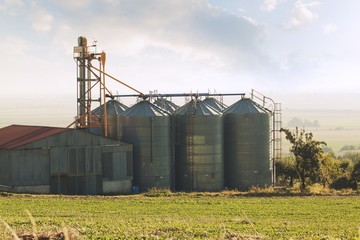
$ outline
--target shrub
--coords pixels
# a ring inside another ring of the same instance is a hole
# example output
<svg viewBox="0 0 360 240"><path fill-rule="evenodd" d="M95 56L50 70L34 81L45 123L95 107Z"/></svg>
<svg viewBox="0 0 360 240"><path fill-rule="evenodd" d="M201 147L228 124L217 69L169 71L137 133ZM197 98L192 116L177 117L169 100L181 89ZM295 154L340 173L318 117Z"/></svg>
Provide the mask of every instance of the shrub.
<svg viewBox="0 0 360 240"><path fill-rule="evenodd" d="M144 192L144 196L151 197L169 196L173 195L172 194L171 190L168 188L161 188L153 187L155 188L150 188L145 194Z"/></svg>

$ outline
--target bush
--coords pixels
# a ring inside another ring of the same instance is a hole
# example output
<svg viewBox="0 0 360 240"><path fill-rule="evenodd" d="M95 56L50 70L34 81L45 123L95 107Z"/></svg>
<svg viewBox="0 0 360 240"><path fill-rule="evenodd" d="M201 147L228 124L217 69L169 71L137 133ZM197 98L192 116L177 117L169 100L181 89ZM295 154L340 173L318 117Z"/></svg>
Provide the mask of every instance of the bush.
<svg viewBox="0 0 360 240"><path fill-rule="evenodd" d="M153 187L155 188L150 188L145 194L144 192L144 196L151 197L169 196L173 195L172 194L171 190L167 188L159 188Z"/></svg>
<svg viewBox="0 0 360 240"><path fill-rule="evenodd" d="M344 176L339 178L330 185L331 188L338 190L349 188L353 188L353 184L352 184L350 179L347 177Z"/></svg>

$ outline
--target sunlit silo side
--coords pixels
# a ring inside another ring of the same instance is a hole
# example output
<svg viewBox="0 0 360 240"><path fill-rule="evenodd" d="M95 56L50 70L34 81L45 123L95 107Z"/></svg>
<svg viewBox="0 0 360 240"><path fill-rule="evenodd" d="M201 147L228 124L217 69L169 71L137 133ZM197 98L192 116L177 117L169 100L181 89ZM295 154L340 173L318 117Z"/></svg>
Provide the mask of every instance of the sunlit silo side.
<svg viewBox="0 0 360 240"><path fill-rule="evenodd" d="M227 107L225 104L218 100L212 97L208 97L204 99L203 102L215 109L219 112L223 112Z"/></svg>
<svg viewBox="0 0 360 240"><path fill-rule="evenodd" d="M269 137L270 133L269 126L269 114L261 108L256 105L251 99L243 98L229 107L223 114L224 138L224 153L225 175L225 186L230 189L238 189L242 190L247 189L252 186L270 186L271 182L271 178L269 148Z"/></svg>
<svg viewBox="0 0 360 240"><path fill-rule="evenodd" d="M178 106L174 103L164 98L159 98L154 101L154 103L155 105L163 109L172 114L180 107Z"/></svg>
<svg viewBox="0 0 360 240"><path fill-rule="evenodd" d="M133 158L134 166L133 170L134 174L134 186L137 186L141 192L147 191L149 189L154 187L165 188L172 188L172 184L173 180L172 173L174 165L172 156L171 127L171 121L168 113L159 108L148 101L140 101L118 116L118 134L121 140L133 144Z"/></svg>
<svg viewBox="0 0 360 240"><path fill-rule="evenodd" d="M195 100L192 100L180 108L173 115L174 140L175 144L175 174L176 190L181 191L218 191L223 189L224 185L223 146L222 121L220 113L203 102Z"/></svg>
<svg viewBox="0 0 360 240"><path fill-rule="evenodd" d="M119 138L118 134L117 123L117 116L124 112L124 111L128 109L128 107L122 103L116 100L109 100L106 104L107 124L108 137L115 139ZM92 111L92 113L100 118L102 123L104 120L104 106L102 105Z"/></svg>

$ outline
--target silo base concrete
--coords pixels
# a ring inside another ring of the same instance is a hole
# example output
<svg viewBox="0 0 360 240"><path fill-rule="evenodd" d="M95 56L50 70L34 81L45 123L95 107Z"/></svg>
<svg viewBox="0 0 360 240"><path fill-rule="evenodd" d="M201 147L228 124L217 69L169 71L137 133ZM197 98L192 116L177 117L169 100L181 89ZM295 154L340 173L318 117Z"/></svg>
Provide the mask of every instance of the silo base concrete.
<svg viewBox="0 0 360 240"><path fill-rule="evenodd" d="M35 186L18 186L13 188L12 191L18 193L26 193L43 194L49 194L50 192L50 185L39 185Z"/></svg>
<svg viewBox="0 0 360 240"><path fill-rule="evenodd" d="M132 180L127 180L109 181L105 181L104 179L103 184L103 194L130 194L132 190Z"/></svg>

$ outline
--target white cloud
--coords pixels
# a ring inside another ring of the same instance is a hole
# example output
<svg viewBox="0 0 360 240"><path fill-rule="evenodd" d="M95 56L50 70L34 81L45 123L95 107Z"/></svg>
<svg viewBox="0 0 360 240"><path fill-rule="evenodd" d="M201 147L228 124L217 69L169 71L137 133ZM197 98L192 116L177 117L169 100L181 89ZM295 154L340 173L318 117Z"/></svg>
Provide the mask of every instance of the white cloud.
<svg viewBox="0 0 360 240"><path fill-rule="evenodd" d="M18 10L24 6L24 1L22 0L5 0L1 3L0 4L0 12L2 11L14 16L18 15Z"/></svg>
<svg viewBox="0 0 360 240"><path fill-rule="evenodd" d="M82 9L90 5L93 1L94 0L51 0L51 1L60 6L68 10L73 11L77 10ZM113 2L117 0L106 0Z"/></svg>
<svg viewBox="0 0 360 240"><path fill-rule="evenodd" d="M190 0L184 1L169 1L157 0L149 1L145 8L142 0L123 0L114 5L114 1L104 0L97 10L97 14L89 15L85 12L79 12L70 23L65 23L73 28L73 32L77 31L81 34L86 34L90 40L94 37L101 43L106 41L107 50L111 49L118 54L129 57L140 54L150 48L156 49L167 54L175 54L179 57L189 59L213 66L225 66L244 69L253 64L266 64L265 55L259 46L265 34L263 26L259 26L253 18L240 17L210 5L204 0L194 1Z"/></svg>
<svg viewBox="0 0 360 240"><path fill-rule="evenodd" d="M265 0L261 6L262 7L260 7L262 11L269 12L274 11L279 3L279 0Z"/></svg>
<svg viewBox="0 0 360 240"><path fill-rule="evenodd" d="M258 26L258 24L257 20L247 16L243 16L243 19L247 20L248 22L256 26Z"/></svg>
<svg viewBox="0 0 360 240"><path fill-rule="evenodd" d="M338 29L337 25L333 24L329 23L331 24L325 24L323 27L323 33L326 34L330 34L334 33L338 31Z"/></svg>
<svg viewBox="0 0 360 240"><path fill-rule="evenodd" d="M32 23L32 27L37 31L46 32L51 30L54 18L53 17L45 8L43 8L35 3L37 2L32 2L29 14L30 19Z"/></svg>
<svg viewBox="0 0 360 240"><path fill-rule="evenodd" d="M292 29L301 27L314 21L318 18L318 15L309 10L313 7L319 6L321 4L318 2L304 3L300 0L299 0L295 2L294 8L292 12L292 17L289 22L286 26L287 29Z"/></svg>
<svg viewBox="0 0 360 240"><path fill-rule="evenodd" d="M25 40L18 37L10 36L1 36L0 39L1 43L0 46L0 50L4 55L4 59L11 59L13 56L15 59L24 55L28 54L27 51L31 49L30 45Z"/></svg>

